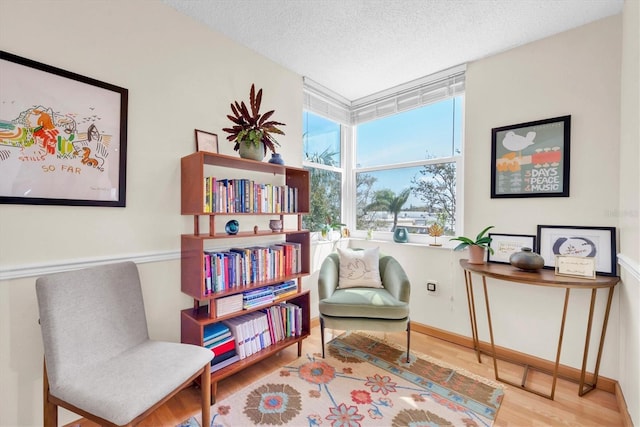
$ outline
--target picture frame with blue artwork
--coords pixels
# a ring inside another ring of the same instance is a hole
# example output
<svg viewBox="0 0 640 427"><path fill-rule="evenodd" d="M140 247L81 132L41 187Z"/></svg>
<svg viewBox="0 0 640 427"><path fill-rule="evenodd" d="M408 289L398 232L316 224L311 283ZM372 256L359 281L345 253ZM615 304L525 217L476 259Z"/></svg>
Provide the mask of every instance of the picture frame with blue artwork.
<svg viewBox="0 0 640 427"><path fill-rule="evenodd" d="M605 226L573 226L551 225L537 225L537 238L539 253L545 260L544 268L555 270L556 256L560 255L565 256L594 257L597 274L608 276L617 276L616 228Z"/></svg>

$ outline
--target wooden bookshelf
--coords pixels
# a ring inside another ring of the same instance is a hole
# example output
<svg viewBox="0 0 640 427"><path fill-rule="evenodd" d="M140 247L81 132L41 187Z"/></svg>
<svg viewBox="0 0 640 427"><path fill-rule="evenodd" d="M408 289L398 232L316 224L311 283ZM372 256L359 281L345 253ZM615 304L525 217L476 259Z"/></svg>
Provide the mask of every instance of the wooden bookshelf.
<svg viewBox="0 0 640 427"><path fill-rule="evenodd" d="M298 356L302 355L302 341L310 334L310 291L302 291L302 278L310 274L310 232L302 229L302 216L309 212L309 172L304 169L238 158L226 155L202 152L197 152L181 158L181 214L193 216L193 234L181 235L181 291L193 298L193 307L181 310L181 342L203 346L205 326L286 302L299 306L302 310L301 333L278 342L211 374L211 398L215 401L217 382L246 368L294 344L298 344ZM211 240L234 247L234 238L252 238L258 243L268 237L271 245L274 236L281 237L281 243L296 243L300 250L299 272L266 280L258 281L217 292L207 293L205 285L204 251ZM205 192L205 178L212 169L216 176L222 177L228 169L249 171L253 177L263 176L270 179L275 175L280 177L281 184L297 189L297 210L293 212L248 213L244 212L229 213L205 212L203 201ZM294 279L297 283L297 292L269 303L221 316L216 316L216 300L233 295L283 282ZM275 216L297 216L297 228L274 232L261 230L256 232L242 231L232 236L215 228L215 218L221 216L231 217L246 216ZM207 217L207 230L201 230L201 216Z"/></svg>

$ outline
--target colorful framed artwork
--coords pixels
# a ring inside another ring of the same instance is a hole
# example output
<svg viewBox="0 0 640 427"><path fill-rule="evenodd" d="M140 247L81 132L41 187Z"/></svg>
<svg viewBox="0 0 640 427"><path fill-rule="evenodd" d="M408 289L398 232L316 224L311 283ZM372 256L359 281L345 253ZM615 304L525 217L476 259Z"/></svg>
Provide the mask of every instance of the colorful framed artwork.
<svg viewBox="0 0 640 427"><path fill-rule="evenodd" d="M491 198L559 197L569 197L570 165L570 139L571 115L495 128L492 129L491 152Z"/></svg>
<svg viewBox="0 0 640 427"><path fill-rule="evenodd" d="M197 151L203 151L213 153L218 153L218 138L217 134L216 134L196 129L195 130L196 147Z"/></svg>
<svg viewBox="0 0 640 427"><path fill-rule="evenodd" d="M0 51L0 168L2 175L0 182L0 204L15 204L124 207L126 202L127 111L128 105L128 90L114 85L2 51Z"/></svg>
<svg viewBox="0 0 640 427"><path fill-rule="evenodd" d="M532 235L512 234L507 234L489 233L488 235L491 239L490 246L494 252L493 256L488 250L488 257L487 261L497 263L509 264L509 259L512 254L521 251L522 247L527 247L536 252L536 236Z"/></svg>
<svg viewBox="0 0 640 427"><path fill-rule="evenodd" d="M537 237L540 255L545 259L544 268L556 268L556 256L590 257L595 259L595 271L600 275L615 276L617 271L616 250L616 227L591 227L544 225L538 225Z"/></svg>

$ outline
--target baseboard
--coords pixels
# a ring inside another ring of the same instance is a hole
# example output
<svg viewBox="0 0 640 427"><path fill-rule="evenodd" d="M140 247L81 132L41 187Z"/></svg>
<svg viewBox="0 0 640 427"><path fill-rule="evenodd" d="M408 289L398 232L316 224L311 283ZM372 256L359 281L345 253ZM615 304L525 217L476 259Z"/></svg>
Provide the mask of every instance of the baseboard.
<svg viewBox="0 0 640 427"><path fill-rule="evenodd" d="M553 372L554 362L532 356L516 351L507 348L496 346L496 354L500 360L504 358L519 364L528 365L542 371ZM473 349L473 342L472 338L450 332L411 321L411 327L412 331L419 332L426 335L468 348ZM558 371L558 376L572 381L579 382L580 378L580 370L569 366L560 365ZM599 376L596 388L617 395L616 387L620 388L617 382L618 381L601 376ZM480 349L486 353L490 353L491 347L490 343L480 341Z"/></svg>
<svg viewBox="0 0 640 427"><path fill-rule="evenodd" d="M618 408L620 414L623 422L623 427L634 427L622 390L618 382L616 382L615 387L615 395Z"/></svg>

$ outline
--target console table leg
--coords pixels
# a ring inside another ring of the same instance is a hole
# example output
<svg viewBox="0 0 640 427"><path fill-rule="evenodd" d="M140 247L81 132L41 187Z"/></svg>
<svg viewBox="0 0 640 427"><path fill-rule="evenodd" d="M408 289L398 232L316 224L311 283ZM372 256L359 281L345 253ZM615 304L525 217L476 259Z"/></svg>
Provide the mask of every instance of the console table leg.
<svg viewBox="0 0 640 427"><path fill-rule="evenodd" d="M473 287L471 275L471 272L464 270L465 278L465 283L470 321L472 334L473 346L479 363L481 363L481 356L480 351L478 334L476 317L475 310L475 306L473 292Z"/></svg>
<svg viewBox="0 0 640 427"><path fill-rule="evenodd" d="M486 281L486 277L482 275L483 282L483 286L487 316L491 345L491 349L493 361L495 376L496 380L500 380L499 378L496 355L494 339L490 309L488 294Z"/></svg>
<svg viewBox="0 0 640 427"><path fill-rule="evenodd" d="M558 341L557 352L554 368L552 385L549 399L554 400L554 397L557 380L561 351L564 331L566 320L567 309L570 295L570 288L566 288L565 295L561 324Z"/></svg>
<svg viewBox="0 0 640 427"><path fill-rule="evenodd" d="M596 388L602 352L604 344L606 332L614 288L612 287L609 289L600 340L594 373L593 376L593 383L591 384L586 383L586 368L592 323L597 289L592 289L592 294L589 315L585 344L579 388L579 396L581 396Z"/></svg>

